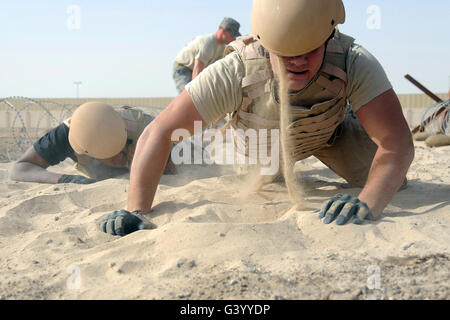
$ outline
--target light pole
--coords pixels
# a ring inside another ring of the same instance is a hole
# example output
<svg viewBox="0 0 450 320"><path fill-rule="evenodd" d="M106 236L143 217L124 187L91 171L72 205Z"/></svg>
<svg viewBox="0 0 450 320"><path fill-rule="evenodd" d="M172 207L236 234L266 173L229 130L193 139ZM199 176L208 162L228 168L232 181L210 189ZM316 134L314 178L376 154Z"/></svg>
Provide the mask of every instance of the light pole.
<svg viewBox="0 0 450 320"><path fill-rule="evenodd" d="M76 85L76 98L79 99L79 87L82 83L81 81L77 81L73 83Z"/></svg>

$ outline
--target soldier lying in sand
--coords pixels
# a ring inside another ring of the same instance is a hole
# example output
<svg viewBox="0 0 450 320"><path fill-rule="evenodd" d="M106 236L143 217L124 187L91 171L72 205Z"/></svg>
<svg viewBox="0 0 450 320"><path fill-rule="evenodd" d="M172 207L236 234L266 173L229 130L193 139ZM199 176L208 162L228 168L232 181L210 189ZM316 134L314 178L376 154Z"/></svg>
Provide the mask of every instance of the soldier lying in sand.
<svg viewBox="0 0 450 320"><path fill-rule="evenodd" d="M209 67L188 85L183 93L146 128L138 143L131 171L127 210L116 211L101 222L100 228L109 234L123 235L149 226L144 215L150 212L157 187L171 149L171 135L174 130L181 128L194 132L194 121L203 121L203 127L229 113L233 114L231 125L237 129L244 128L265 129L280 128L280 120L284 114L282 100L286 101L292 117L286 126L281 125L281 132L288 135L288 150L282 156L297 161L315 156L352 185L363 188L358 197L340 194L324 203L319 215L327 225L334 221L340 226L350 221L359 225L366 219L377 219L402 185L414 157L414 147L410 131L402 112L400 103L381 65L366 49L354 43L354 39L339 32L336 27L345 21L345 9L341 0L254 0L252 12L252 36L244 37L232 43L227 56ZM284 169L285 179L293 173ZM285 86L289 90L277 90Z"/></svg>
<svg viewBox="0 0 450 320"><path fill-rule="evenodd" d="M137 141L144 128L155 118L136 108L123 107L116 111L110 106L102 103L90 102L82 105L74 112L73 117L50 131L37 141L25 153L13 166L10 173L10 178L16 181L46 183L52 184L61 183L90 184L97 181L115 177L129 172ZM47 168L58 164L69 157L76 163L75 167L85 175L71 175L52 173ZM169 158L164 172L168 174L175 172L175 167Z"/></svg>

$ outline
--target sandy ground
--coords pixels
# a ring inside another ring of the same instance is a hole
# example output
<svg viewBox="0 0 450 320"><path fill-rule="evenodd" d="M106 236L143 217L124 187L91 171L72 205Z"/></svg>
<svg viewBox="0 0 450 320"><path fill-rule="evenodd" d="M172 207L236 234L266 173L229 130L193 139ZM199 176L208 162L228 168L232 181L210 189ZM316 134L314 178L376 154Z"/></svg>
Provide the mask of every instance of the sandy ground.
<svg viewBox="0 0 450 320"><path fill-rule="evenodd" d="M284 183L271 183L258 192L251 192L245 179L236 177L230 167L206 166L180 167L180 175L164 177L157 193L152 220L159 228L137 232L121 239L99 232L98 223L105 215L126 206L128 179L113 179L90 185L44 185L12 182L7 178L11 162L0 163L0 299L450 299L450 147L431 149L420 143L416 143L416 158L408 175L409 187L398 193L381 220L358 226L350 224L342 227L323 224L313 212L326 200L338 193L349 193L356 196L360 190L351 188L317 160L311 158L303 162L302 177L308 207L303 211L292 211ZM62 172L75 172L68 160L52 170Z"/></svg>

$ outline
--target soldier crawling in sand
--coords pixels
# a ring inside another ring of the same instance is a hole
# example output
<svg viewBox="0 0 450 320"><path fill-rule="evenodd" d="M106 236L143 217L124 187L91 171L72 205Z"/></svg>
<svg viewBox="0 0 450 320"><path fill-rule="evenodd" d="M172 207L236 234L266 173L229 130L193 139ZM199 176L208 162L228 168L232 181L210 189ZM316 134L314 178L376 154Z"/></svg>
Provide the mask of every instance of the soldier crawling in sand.
<svg viewBox="0 0 450 320"><path fill-rule="evenodd" d="M10 173L10 179L17 181L56 184L65 183L88 184L128 173L139 136L154 117L136 108L123 107L117 110L106 104L97 102L89 102L80 106L74 113L72 117L47 133L32 145L13 166ZM54 166L70 157L75 163L75 168L84 175L57 174L46 170L50 166ZM169 158L165 168L165 173L175 173L175 167Z"/></svg>
<svg viewBox="0 0 450 320"><path fill-rule="evenodd" d="M244 128L265 129L278 128L286 135L287 147L281 157L298 161L314 156L354 187L363 188L357 197L347 194L339 194L324 203L318 215L326 225L335 221L339 226L348 223L361 224L366 220L377 220L396 193L406 182L406 175L415 155L412 137L396 94L382 67L376 58L350 36L338 31L337 25L345 22L345 10L342 0L253 0L251 23L253 34L239 39L228 46L227 55L199 75L186 88L144 131L138 143L131 171L127 210L116 211L101 221L100 228L107 233L121 236L150 226L148 220L156 190L171 149L171 132L182 127L193 133L195 121L202 121L204 127L227 114L232 114L230 125L235 129ZM284 178L292 176L291 168L283 166ZM288 122L281 120L288 114Z"/></svg>
<svg viewBox="0 0 450 320"><path fill-rule="evenodd" d="M239 33L240 25L237 21L231 18L224 18L216 32L217 33L198 36L195 38L184 47L177 56L174 63L173 72L173 78L179 94L184 90L186 85L194 79L207 67L223 57L223 53L226 45L242 35Z"/></svg>

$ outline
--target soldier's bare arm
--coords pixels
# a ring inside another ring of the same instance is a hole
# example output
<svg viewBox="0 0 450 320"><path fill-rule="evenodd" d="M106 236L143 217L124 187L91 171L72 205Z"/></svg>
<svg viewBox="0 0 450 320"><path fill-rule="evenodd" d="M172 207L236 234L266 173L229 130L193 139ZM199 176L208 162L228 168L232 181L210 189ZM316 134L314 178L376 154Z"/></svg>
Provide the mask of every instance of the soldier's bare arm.
<svg viewBox="0 0 450 320"><path fill-rule="evenodd" d="M403 115L401 106L394 90L389 90L376 98L358 110L357 113L361 123L372 140L378 145L378 149L374 158L368 178L367 182L358 199L367 203L375 219L379 218L386 206L387 206L401 186L405 179L408 170L414 158L414 147L411 134L406 121Z"/></svg>
<svg viewBox="0 0 450 320"><path fill-rule="evenodd" d="M128 200L128 209L130 212L139 211L142 213L149 213L151 209L156 190L168 159L172 144L171 137L174 130L179 129L187 129L193 136L194 132L194 121L203 121L203 128L206 124L198 113L190 96L185 90L147 127L139 139L134 157L130 175L130 184Z"/></svg>
<svg viewBox="0 0 450 320"><path fill-rule="evenodd" d="M15 181L28 182L47 183L52 184L56 184L62 175L50 172L46 170L50 166L35 150L32 145L19 160L15 162L10 172L10 178Z"/></svg>
<svg viewBox="0 0 450 320"><path fill-rule="evenodd" d="M195 62L192 74L192 79L194 79L204 70L205 66L203 62L198 59L196 59Z"/></svg>

